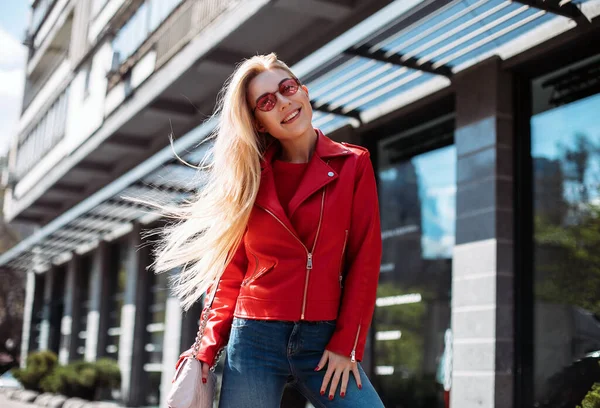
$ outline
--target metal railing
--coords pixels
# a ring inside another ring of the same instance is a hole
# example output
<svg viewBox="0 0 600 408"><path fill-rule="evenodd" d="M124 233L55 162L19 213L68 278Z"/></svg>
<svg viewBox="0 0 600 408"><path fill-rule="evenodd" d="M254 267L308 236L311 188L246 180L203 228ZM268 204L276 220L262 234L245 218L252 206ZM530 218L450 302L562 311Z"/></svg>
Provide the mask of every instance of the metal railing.
<svg viewBox="0 0 600 408"><path fill-rule="evenodd" d="M164 64L194 37L201 32L214 20L233 5L240 2L240 0L197 0L195 1L188 1L171 17L174 17L165 23L156 42L156 50L157 54L156 65L156 69Z"/></svg>
<svg viewBox="0 0 600 408"><path fill-rule="evenodd" d="M45 70L41 77L27 84L24 94L23 98L22 113L26 111L29 106L39 93L44 86L50 79L55 73L62 63L67 59L68 55L68 50L64 50L56 59L49 68Z"/></svg>
<svg viewBox="0 0 600 408"><path fill-rule="evenodd" d="M66 88L56 99L40 120L29 130L27 134L19 144L17 148L17 158L14 171L17 180L21 180L38 162L64 138L65 133L67 113L69 88Z"/></svg>
<svg viewBox="0 0 600 408"><path fill-rule="evenodd" d="M193 38L205 29L214 20L242 0L188 0L181 3L164 21L138 48L134 53L120 64L109 77L109 90L115 85L120 82L123 76L146 54L153 49L157 50L155 70L161 67L176 54Z"/></svg>

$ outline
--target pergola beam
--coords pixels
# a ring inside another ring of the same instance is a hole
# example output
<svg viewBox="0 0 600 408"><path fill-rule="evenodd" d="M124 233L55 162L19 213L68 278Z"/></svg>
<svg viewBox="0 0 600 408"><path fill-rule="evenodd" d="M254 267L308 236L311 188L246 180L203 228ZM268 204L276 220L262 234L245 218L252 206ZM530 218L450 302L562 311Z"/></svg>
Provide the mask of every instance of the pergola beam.
<svg viewBox="0 0 600 408"><path fill-rule="evenodd" d="M433 68L433 62L429 61L418 65L417 58L413 57L405 59L404 60L402 55L397 53L386 57L386 51L383 49L379 49L374 51L370 51L371 45L365 44L355 48L349 48L343 53L350 55L370 59L403 67L436 75L440 75L449 78L453 75L451 68L444 65L439 67Z"/></svg>
<svg viewBox="0 0 600 408"><path fill-rule="evenodd" d="M574 20L578 25L587 24L591 24L591 22L580 9L579 7L569 1L565 3L564 1L536 0L513 0L518 3L519 3L542 10Z"/></svg>

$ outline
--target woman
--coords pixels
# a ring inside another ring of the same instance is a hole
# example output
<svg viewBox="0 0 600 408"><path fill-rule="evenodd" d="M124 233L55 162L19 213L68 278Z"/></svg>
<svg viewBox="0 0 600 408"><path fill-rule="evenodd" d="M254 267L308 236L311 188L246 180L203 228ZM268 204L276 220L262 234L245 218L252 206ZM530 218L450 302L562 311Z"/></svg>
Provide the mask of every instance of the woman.
<svg viewBox="0 0 600 408"><path fill-rule="evenodd" d="M216 291L197 357L202 363L203 379L216 361L220 350L227 348L219 407L278 407L286 383L295 387L317 407L383 407L382 403L360 366L374 308L381 254L381 239L376 185L368 151L361 147L333 142L311 125L312 111L308 90L274 54L256 56L240 64L220 94L217 125L206 182L199 197L174 213L182 221L167 228L165 237L157 252L156 270L165 271L184 265L175 287L187 309L207 290Z"/></svg>

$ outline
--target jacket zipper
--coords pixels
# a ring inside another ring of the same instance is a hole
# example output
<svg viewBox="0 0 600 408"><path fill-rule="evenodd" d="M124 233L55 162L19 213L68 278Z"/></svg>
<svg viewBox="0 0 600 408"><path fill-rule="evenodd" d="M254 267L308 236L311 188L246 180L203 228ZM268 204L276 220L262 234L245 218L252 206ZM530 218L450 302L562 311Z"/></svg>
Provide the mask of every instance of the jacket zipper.
<svg viewBox="0 0 600 408"><path fill-rule="evenodd" d="M255 259L255 267L253 272L249 278L245 279L244 280L242 283L243 286L247 285L249 282L257 278L257 274L259 261L258 257L256 254L252 253Z"/></svg>
<svg viewBox="0 0 600 408"><path fill-rule="evenodd" d="M311 252L308 249L296 234L287 227L274 213L267 209L259 205L256 205L272 216L300 243L305 250L307 254L306 274L304 291L301 315L301 320L304 320L305 316L305 312L307 297L307 293L310 274L310 270L312 270L313 266L313 256L316 246L321 226L323 216L325 193L327 188L324 188L322 193L321 206L319 221L317 231Z"/></svg>
<svg viewBox="0 0 600 408"><path fill-rule="evenodd" d="M350 355L351 359L351 362L355 363L356 361L356 349L359 338L361 328L361 324L359 324L353 348Z"/></svg>
<svg viewBox="0 0 600 408"><path fill-rule="evenodd" d="M341 255L340 265L339 276L339 283L341 289L343 286L342 282L343 278L343 266L344 256L348 238L349 231L345 229L345 238Z"/></svg>

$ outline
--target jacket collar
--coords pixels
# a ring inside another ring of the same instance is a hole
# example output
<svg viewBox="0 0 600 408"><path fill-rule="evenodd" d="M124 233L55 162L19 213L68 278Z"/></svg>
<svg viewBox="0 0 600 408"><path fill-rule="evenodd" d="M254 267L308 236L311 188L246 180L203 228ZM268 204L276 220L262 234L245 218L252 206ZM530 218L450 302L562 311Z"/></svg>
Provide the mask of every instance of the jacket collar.
<svg viewBox="0 0 600 408"><path fill-rule="evenodd" d="M352 153L342 144L332 140L323 134L321 130L317 129L314 129L317 134L316 147L311 160L316 156L322 159L332 158L332 157L348 155ZM261 160L261 166L263 170L267 167L270 167L276 155L280 151L280 146L279 142L275 140L267 148Z"/></svg>
<svg viewBox="0 0 600 408"><path fill-rule="evenodd" d="M333 141L327 137L319 130L315 129L317 133L317 138L315 150L309 162L305 173L296 192L290 201L288 208L290 218L301 204L312 195L328 184L337 179L338 175L336 171L329 166L328 162L331 158L346 156L352 153L343 145ZM293 227L278 199L272 168L272 163L279 148L279 143L274 141L267 149L263 156L262 164L261 182L256 200L256 204L270 211L293 232Z"/></svg>

